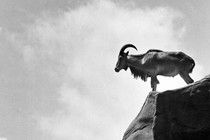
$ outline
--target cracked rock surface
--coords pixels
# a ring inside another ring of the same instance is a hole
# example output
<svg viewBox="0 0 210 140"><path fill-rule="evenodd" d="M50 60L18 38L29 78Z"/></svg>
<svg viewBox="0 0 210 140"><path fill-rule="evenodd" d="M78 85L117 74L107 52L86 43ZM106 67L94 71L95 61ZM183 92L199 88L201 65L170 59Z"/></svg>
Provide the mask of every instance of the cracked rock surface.
<svg viewBox="0 0 210 140"><path fill-rule="evenodd" d="M124 134L123 140L190 140L210 140L210 74L204 78L200 80L185 87L173 90L169 90L162 92L150 92L141 110L134 120L131 123Z"/></svg>

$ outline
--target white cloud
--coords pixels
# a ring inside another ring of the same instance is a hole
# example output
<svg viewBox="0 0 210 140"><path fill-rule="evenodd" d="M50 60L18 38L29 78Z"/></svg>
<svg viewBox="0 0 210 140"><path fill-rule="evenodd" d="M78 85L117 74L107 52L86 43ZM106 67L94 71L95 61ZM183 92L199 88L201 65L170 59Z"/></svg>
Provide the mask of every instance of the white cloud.
<svg viewBox="0 0 210 140"><path fill-rule="evenodd" d="M8 139L4 137L0 137L0 140L6 140Z"/></svg>
<svg viewBox="0 0 210 140"><path fill-rule="evenodd" d="M152 9L129 8L128 6L119 6L109 1L96 1L85 6L82 6L74 10L70 10L59 17L40 20L28 30L28 38L26 42L31 45L26 45L24 53L26 63L33 63L35 68L43 70L60 81L62 86L58 90L59 97L57 101L62 105L61 109L56 111L53 115L39 119L40 125L42 130L51 134L60 140L75 139L85 140L86 139L120 139L128 125L138 112L145 99L150 89L150 82L144 83L140 80L135 80L130 76L130 72L125 72L115 73L114 68L120 47L126 43L134 43L138 48L140 54L151 48L157 48L167 50L177 50L180 45L180 39L184 33L184 26L175 29L173 21L183 17L180 13L169 8L163 7ZM131 53L138 53L132 50ZM167 83L168 81L162 82Z"/></svg>

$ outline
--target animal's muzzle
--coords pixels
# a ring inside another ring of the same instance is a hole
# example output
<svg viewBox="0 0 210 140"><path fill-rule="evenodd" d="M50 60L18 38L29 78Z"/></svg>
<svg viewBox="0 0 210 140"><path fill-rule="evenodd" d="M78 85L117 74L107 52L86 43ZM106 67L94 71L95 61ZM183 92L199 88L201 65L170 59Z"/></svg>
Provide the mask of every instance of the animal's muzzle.
<svg viewBox="0 0 210 140"><path fill-rule="evenodd" d="M117 68L115 68L115 72L119 72L119 69Z"/></svg>

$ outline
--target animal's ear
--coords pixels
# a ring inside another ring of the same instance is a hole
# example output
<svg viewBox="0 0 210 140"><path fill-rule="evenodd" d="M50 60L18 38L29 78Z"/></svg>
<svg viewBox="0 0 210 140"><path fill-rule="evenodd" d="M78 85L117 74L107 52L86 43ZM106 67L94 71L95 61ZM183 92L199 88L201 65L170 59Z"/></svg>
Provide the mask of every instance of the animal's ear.
<svg viewBox="0 0 210 140"><path fill-rule="evenodd" d="M126 57L129 53L129 51L128 51L125 53Z"/></svg>

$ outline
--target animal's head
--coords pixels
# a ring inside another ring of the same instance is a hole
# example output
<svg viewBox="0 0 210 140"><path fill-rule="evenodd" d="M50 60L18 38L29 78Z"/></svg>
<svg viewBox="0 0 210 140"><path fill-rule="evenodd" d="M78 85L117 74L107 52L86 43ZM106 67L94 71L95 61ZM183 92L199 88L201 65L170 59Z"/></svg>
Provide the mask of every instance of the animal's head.
<svg viewBox="0 0 210 140"><path fill-rule="evenodd" d="M125 54L124 50L125 52L125 48L126 49L130 47L136 49L137 51L137 49L134 45L130 44L127 44L123 46L120 51L118 56L118 60L115 68L115 71L118 72L122 69L127 70L128 66L127 64L127 60L129 52L128 50Z"/></svg>

